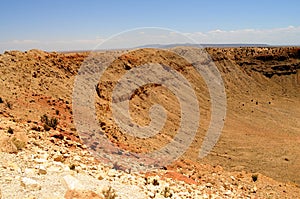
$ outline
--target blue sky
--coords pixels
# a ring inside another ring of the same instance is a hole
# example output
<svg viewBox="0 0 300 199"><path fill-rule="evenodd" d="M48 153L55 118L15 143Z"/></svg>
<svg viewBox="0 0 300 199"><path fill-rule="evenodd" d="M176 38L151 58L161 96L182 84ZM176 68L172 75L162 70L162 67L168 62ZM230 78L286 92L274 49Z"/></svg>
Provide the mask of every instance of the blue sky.
<svg viewBox="0 0 300 199"><path fill-rule="evenodd" d="M66 50L91 48L99 41L119 32L133 28L153 26L173 29L188 34L202 43L259 43L300 45L300 1L271 1L264 0L246 1L230 0L226 1L218 0L203 1L199 0L153 0L149 1L135 0L96 1L56 0L28 0L24 1L8 0L1 2L0 23L0 51L13 49L26 50L32 48L41 48L45 50Z"/></svg>

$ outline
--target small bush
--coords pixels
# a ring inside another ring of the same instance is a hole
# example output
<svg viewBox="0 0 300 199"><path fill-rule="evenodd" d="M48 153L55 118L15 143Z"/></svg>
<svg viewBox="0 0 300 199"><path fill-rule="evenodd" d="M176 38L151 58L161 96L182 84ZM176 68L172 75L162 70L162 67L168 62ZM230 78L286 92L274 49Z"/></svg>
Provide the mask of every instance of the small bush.
<svg viewBox="0 0 300 199"><path fill-rule="evenodd" d="M17 150L21 150L21 149L25 148L28 142L28 137L25 132L17 131L18 132L14 132L14 133L10 138L11 143L14 145Z"/></svg>
<svg viewBox="0 0 300 199"><path fill-rule="evenodd" d="M12 103L8 101L6 103L6 107L10 109L12 109Z"/></svg>
<svg viewBox="0 0 300 199"><path fill-rule="evenodd" d="M38 131L40 132L41 130L40 126L33 126L31 129L31 130Z"/></svg>
<svg viewBox="0 0 300 199"><path fill-rule="evenodd" d="M258 175L257 174L253 174L252 177L253 182L256 182L258 179Z"/></svg>
<svg viewBox="0 0 300 199"><path fill-rule="evenodd" d="M44 124L44 128L46 131L50 130L50 128L56 129L56 128L58 124L58 119L53 117L50 119L48 117L45 113L42 117L41 115L41 122L45 123Z"/></svg>
<svg viewBox="0 0 300 199"><path fill-rule="evenodd" d="M116 195L114 188L113 190L111 186L108 187L110 188L102 190L102 193L105 199L114 199L117 197L117 193Z"/></svg>
<svg viewBox="0 0 300 199"><path fill-rule="evenodd" d="M56 128L58 124L58 122L57 118L51 118L50 123L48 125L54 129L56 129Z"/></svg>
<svg viewBox="0 0 300 199"><path fill-rule="evenodd" d="M161 196L162 194L165 198L169 198L172 197L173 194L171 192L169 187L164 187L164 188L161 192Z"/></svg>
<svg viewBox="0 0 300 199"><path fill-rule="evenodd" d="M15 137L13 137L12 140L13 144L16 146L17 150L22 150L20 149L25 148L26 144L27 143L22 140L18 139Z"/></svg>
<svg viewBox="0 0 300 199"><path fill-rule="evenodd" d="M12 128L10 126L7 131L9 134L13 134L14 132Z"/></svg>
<svg viewBox="0 0 300 199"><path fill-rule="evenodd" d="M0 103L4 103L4 102L0 96Z"/></svg>
<svg viewBox="0 0 300 199"><path fill-rule="evenodd" d="M113 164L113 169L118 170L122 170L122 166L120 165L116 162L114 163Z"/></svg>
<svg viewBox="0 0 300 199"><path fill-rule="evenodd" d="M152 185L153 183L154 186L158 186L159 184L158 180L157 179L153 179Z"/></svg>
<svg viewBox="0 0 300 199"><path fill-rule="evenodd" d="M42 117L41 115L41 122L46 123L48 122L48 117L45 113Z"/></svg>
<svg viewBox="0 0 300 199"><path fill-rule="evenodd" d="M75 170L76 166L73 164L72 164L69 166L70 170Z"/></svg>
<svg viewBox="0 0 300 199"><path fill-rule="evenodd" d="M45 131L49 131L51 128L46 124L44 124L43 127Z"/></svg>

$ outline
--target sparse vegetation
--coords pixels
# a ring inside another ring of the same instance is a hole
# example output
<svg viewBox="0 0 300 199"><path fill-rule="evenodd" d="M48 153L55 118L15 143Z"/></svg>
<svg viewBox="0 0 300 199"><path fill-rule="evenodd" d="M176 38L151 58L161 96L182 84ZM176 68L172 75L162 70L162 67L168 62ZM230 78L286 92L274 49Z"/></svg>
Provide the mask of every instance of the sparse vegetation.
<svg viewBox="0 0 300 199"><path fill-rule="evenodd" d="M116 194L114 189L110 186L106 189L102 190L102 193L105 199L115 199L117 196L117 194Z"/></svg>
<svg viewBox="0 0 300 199"><path fill-rule="evenodd" d="M9 134L13 134L14 132L12 128L10 126L7 131Z"/></svg>
<svg viewBox="0 0 300 199"><path fill-rule="evenodd" d="M57 118L51 118L49 126L53 128L53 129L57 129L56 128L58 124L58 122Z"/></svg>
<svg viewBox="0 0 300 199"><path fill-rule="evenodd" d="M161 191L161 195L162 195L166 198L171 198L173 194L171 192L169 187L163 187L165 188Z"/></svg>
<svg viewBox="0 0 300 199"><path fill-rule="evenodd" d="M154 186L158 186L159 184L158 180L157 179L153 179L152 185L153 183Z"/></svg>
<svg viewBox="0 0 300 199"><path fill-rule="evenodd" d="M42 117L41 115L41 122L45 123L44 124L44 126L43 126L46 131L49 131L51 128L56 129L56 128L58 124L58 119L53 117L50 120L46 114L45 113Z"/></svg>
<svg viewBox="0 0 300 199"><path fill-rule="evenodd" d="M8 101L7 101L5 105L6 105L7 108L12 109L12 103Z"/></svg>
<svg viewBox="0 0 300 199"><path fill-rule="evenodd" d="M26 146L26 142L22 140L18 139L15 137L13 137L12 140L13 144L15 145L18 150L19 150L25 147Z"/></svg>
<svg viewBox="0 0 300 199"><path fill-rule="evenodd" d="M43 127L45 131L49 131L51 128L46 124L44 124Z"/></svg>
<svg viewBox="0 0 300 199"><path fill-rule="evenodd" d="M48 121L48 117L45 113L42 117L41 115L41 122L46 123Z"/></svg>
<svg viewBox="0 0 300 199"><path fill-rule="evenodd" d="M33 126L31 129L31 130L38 131L40 132L41 130L40 126Z"/></svg>
<svg viewBox="0 0 300 199"><path fill-rule="evenodd" d="M0 169L4 188L0 191L18 195L13 184L19 186L24 177L33 178L42 191L50 187L55 192L63 186L70 187L74 181L69 181L67 186L53 181L52 174L63 171L61 178L70 174L83 184L97 180L101 184L106 184L105 188L95 183L82 187L82 190L68 189L70 198L80 195L76 198L118 198L125 197L164 198L183 197L188 198L209 197L230 198L234 197L287 198L298 198L299 171L295 166L285 167L294 163L294 151L299 151L296 133L300 128L297 124L297 114L287 114L297 112L300 107L297 104L300 94L297 90L300 76L299 69L300 57L300 49L296 51L277 48L211 48L210 52L224 81L228 115L225 125L226 137L230 142L214 149L215 157L207 161L207 165L197 161L197 156L201 146L196 143L191 145L184 155L171 165L151 172L143 172L131 175L125 174L128 165L121 161L112 161L114 170L89 152L86 148L109 150L100 146L98 141L84 145L85 141L76 131L75 124L80 123L72 116L71 93L74 78L89 52L56 53L34 51L29 53L15 52L15 62L10 61L11 55L0 55L0 65L5 66L2 74L4 82L0 100L0 148L3 165ZM176 48L173 52L147 49L124 54L129 56L115 61L105 73L108 78L98 79L97 91L99 98L95 99L95 111L102 132L92 132L82 127L86 136L99 133L108 138L112 145L121 148L112 152L119 156L150 153L159 149L173 139L181 123L181 112L180 102L172 92L160 85L143 86L130 96L130 115L133 123L143 126L152 120L148 111L155 102L161 104L168 113L167 123L158 135L150 139L137 139L119 128L113 118L111 93L124 73L123 64L131 60L134 67L152 61L168 66L180 73L189 81L201 106L201 118L198 130L205 133L211 120L212 100L205 82L189 62L177 56L175 52L185 54L185 49ZM26 187L22 185L23 194L38 197L40 191L34 187ZM277 158L278 147L276 143L286 138L287 133L289 143L284 145L286 150ZM244 155L231 158L235 148L242 149ZM31 76L30 71L35 71L37 80L30 82ZM128 189L117 189L121 183L128 184ZM270 62L263 60L276 53ZM282 62L288 51L290 59ZM203 60L202 65L210 65L210 61ZM11 177L19 181L11 184ZM265 147L264 146L268 140L274 140ZM201 142L202 136L198 136L196 141ZM45 171L50 178L43 178ZM229 167L234 168L232 172L225 169ZM87 175L88 179L76 173ZM116 55L110 52L107 57ZM22 136L28 136L27 142ZM60 131L53 131L53 126ZM68 197L62 195L57 197ZM96 59L91 61L101 61Z"/></svg>
<svg viewBox="0 0 300 199"><path fill-rule="evenodd" d="M253 182L256 182L258 179L258 174L253 174L252 177Z"/></svg>
<svg viewBox="0 0 300 199"><path fill-rule="evenodd" d="M70 170L75 170L76 166L73 164L72 164L69 166Z"/></svg>
<svg viewBox="0 0 300 199"><path fill-rule="evenodd" d="M122 170L121 165L120 165L116 162L114 163L113 164L113 169L118 170Z"/></svg>

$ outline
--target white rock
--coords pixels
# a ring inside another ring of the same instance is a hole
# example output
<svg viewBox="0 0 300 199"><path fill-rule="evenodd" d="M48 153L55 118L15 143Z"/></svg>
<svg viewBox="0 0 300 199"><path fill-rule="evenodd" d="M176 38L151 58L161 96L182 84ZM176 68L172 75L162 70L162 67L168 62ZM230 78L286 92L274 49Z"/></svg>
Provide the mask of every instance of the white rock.
<svg viewBox="0 0 300 199"><path fill-rule="evenodd" d="M65 165L63 163L54 161L55 162L52 162L53 165L58 167L63 168Z"/></svg>
<svg viewBox="0 0 300 199"><path fill-rule="evenodd" d="M82 170L86 170L86 168L87 168L85 164L80 164L80 168L81 166Z"/></svg>
<svg viewBox="0 0 300 199"><path fill-rule="evenodd" d="M63 171L67 172L70 171L70 167L66 165L66 166L63 167Z"/></svg>
<svg viewBox="0 0 300 199"><path fill-rule="evenodd" d="M40 190L41 188L41 187L36 180L30 178L24 177L22 178L21 179L21 186L22 186L27 189L34 190Z"/></svg>
<svg viewBox="0 0 300 199"><path fill-rule="evenodd" d="M25 174L28 175L34 175L35 173L35 169L29 168L25 168L24 171Z"/></svg>
<svg viewBox="0 0 300 199"><path fill-rule="evenodd" d="M81 161L81 157L77 155L73 157L73 160L77 161Z"/></svg>
<svg viewBox="0 0 300 199"><path fill-rule="evenodd" d="M79 189L84 189L84 188L80 181L76 178L71 175L67 175L63 177L64 182L67 189L72 189L70 190Z"/></svg>
<svg viewBox="0 0 300 199"><path fill-rule="evenodd" d="M47 160L42 158L39 158L34 160L37 164L45 164L43 163L47 162Z"/></svg>
<svg viewBox="0 0 300 199"><path fill-rule="evenodd" d="M110 169L107 174L109 177L116 177L118 173L115 169Z"/></svg>
<svg viewBox="0 0 300 199"><path fill-rule="evenodd" d="M236 180L234 176L230 176L230 177L233 181Z"/></svg>
<svg viewBox="0 0 300 199"><path fill-rule="evenodd" d="M150 198L154 198L155 197L155 193L149 192L148 194Z"/></svg>
<svg viewBox="0 0 300 199"><path fill-rule="evenodd" d="M214 186L210 183L206 183L206 187L209 188L213 187Z"/></svg>
<svg viewBox="0 0 300 199"><path fill-rule="evenodd" d="M254 185L253 189L252 187L250 191L253 193L256 193L257 191L257 187Z"/></svg>
<svg viewBox="0 0 300 199"><path fill-rule="evenodd" d="M47 174L47 171L45 167L41 165L39 168L38 172L39 174L43 174L43 175Z"/></svg>
<svg viewBox="0 0 300 199"><path fill-rule="evenodd" d="M66 153L62 155L64 156L62 157L67 158L71 156L67 153Z"/></svg>
<svg viewBox="0 0 300 199"><path fill-rule="evenodd" d="M47 171L50 172L61 172L62 170L62 168L58 166L52 165L49 167L48 167Z"/></svg>
<svg viewBox="0 0 300 199"><path fill-rule="evenodd" d="M209 195L205 193L202 195L202 198L204 199L208 199L209 197Z"/></svg>
<svg viewBox="0 0 300 199"><path fill-rule="evenodd" d="M231 195L233 193L229 190L227 190L223 193L226 195Z"/></svg>
<svg viewBox="0 0 300 199"><path fill-rule="evenodd" d="M47 160L49 156L50 155L46 153L39 156L41 157L39 158Z"/></svg>

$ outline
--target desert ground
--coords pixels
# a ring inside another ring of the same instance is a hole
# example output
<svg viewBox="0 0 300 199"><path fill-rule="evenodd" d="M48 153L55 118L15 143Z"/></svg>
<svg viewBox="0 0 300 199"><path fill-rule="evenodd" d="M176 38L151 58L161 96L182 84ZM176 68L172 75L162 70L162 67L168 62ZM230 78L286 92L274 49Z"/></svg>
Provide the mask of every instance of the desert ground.
<svg viewBox="0 0 300 199"><path fill-rule="evenodd" d="M137 153L145 153L156 150L171 141L180 125L180 106L177 98L163 86L155 84L145 86L137 90L130 98L130 114L136 124L145 125L150 123L149 110L154 103L160 103L167 111L167 121L159 134L147 140L124 134L114 123L111 106L113 88L119 79L130 69L151 62L167 65L182 73L193 87L199 103L200 117L199 126L195 138L184 154L174 162L162 168L147 172L131 172L122 168L122 164L110 166L93 156L81 138L74 123L72 104L72 98L74 82L79 69L91 52L46 52L38 50L22 51L7 51L0 55L0 198L29 198L110 198L108 187L112 187L118 198L298 198L300 193L300 47L265 47L205 48L220 72L225 87L227 104L223 130L218 142L209 154L201 160L197 157L211 118L211 101L208 88L203 78L193 71L192 65L182 58L167 50L150 48L126 51L111 64L95 86L95 105L100 127L110 141L120 148ZM181 47L182 52L189 47ZM96 52L106 54L114 52Z"/></svg>

